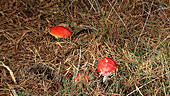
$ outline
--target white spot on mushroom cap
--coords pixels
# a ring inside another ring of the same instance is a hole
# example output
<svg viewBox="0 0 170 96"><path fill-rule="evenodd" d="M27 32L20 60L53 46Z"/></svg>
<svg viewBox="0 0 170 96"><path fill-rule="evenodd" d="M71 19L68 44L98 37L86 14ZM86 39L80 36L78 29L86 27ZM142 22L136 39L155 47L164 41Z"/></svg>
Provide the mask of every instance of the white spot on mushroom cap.
<svg viewBox="0 0 170 96"><path fill-rule="evenodd" d="M106 73L102 71L101 72L100 74L110 76L108 75L112 75L114 71L112 72L108 72Z"/></svg>
<svg viewBox="0 0 170 96"><path fill-rule="evenodd" d="M115 68L117 69L110 72L105 73L102 69L100 71L102 72L98 73L104 75L102 76L107 75L108 76L114 74L112 73L118 72L118 68Z"/></svg>

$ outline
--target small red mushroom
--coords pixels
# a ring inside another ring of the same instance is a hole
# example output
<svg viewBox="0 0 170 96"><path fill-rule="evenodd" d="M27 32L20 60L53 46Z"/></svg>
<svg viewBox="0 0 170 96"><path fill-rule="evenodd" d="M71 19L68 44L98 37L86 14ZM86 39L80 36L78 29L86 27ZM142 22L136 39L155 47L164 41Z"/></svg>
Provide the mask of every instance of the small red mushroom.
<svg viewBox="0 0 170 96"><path fill-rule="evenodd" d="M104 83L105 81L106 80L108 76L113 74L113 72L117 72L118 70L117 65L115 61L109 58L102 58L104 59L100 60L97 66L97 70L100 74L104 76L103 81Z"/></svg>
<svg viewBox="0 0 170 96"><path fill-rule="evenodd" d="M51 27L50 30L50 34L56 37L57 38L66 38L72 35L71 31L68 29L64 27L60 26L55 26L57 27Z"/></svg>
<svg viewBox="0 0 170 96"><path fill-rule="evenodd" d="M89 77L85 75L82 74L84 73L78 73L75 79L74 79L76 83L82 80L82 78L84 83L88 81L89 81Z"/></svg>

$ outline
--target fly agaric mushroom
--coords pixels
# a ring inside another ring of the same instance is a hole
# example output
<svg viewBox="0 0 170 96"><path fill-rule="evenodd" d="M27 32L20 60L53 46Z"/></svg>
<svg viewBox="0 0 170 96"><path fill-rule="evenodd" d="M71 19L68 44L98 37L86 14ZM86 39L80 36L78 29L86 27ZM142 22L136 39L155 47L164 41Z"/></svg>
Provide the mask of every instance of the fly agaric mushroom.
<svg viewBox="0 0 170 96"><path fill-rule="evenodd" d="M102 58L104 59L100 60L97 66L97 70L100 74L104 76L103 81L104 83L105 81L106 80L108 76L113 74L113 72L117 72L118 71L116 62L113 60L109 58Z"/></svg>
<svg viewBox="0 0 170 96"><path fill-rule="evenodd" d="M76 83L82 80L82 78L84 83L88 81L89 79L89 77L84 75L82 74L84 73L78 73L75 79L74 79Z"/></svg>
<svg viewBox="0 0 170 96"><path fill-rule="evenodd" d="M55 26L57 27L51 27L50 30L50 34L56 37L57 38L66 38L72 35L71 31L68 29L64 27L60 26Z"/></svg>

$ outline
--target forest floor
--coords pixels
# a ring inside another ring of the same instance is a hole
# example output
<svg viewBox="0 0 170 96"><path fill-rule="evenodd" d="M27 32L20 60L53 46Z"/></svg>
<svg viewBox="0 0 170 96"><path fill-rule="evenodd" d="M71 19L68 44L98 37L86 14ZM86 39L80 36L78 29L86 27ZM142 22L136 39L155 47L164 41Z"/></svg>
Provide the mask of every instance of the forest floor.
<svg viewBox="0 0 170 96"><path fill-rule="evenodd" d="M30 96L33 95L57 95L55 96L64 95L74 96L85 95L131 95L136 96L140 95L145 96L161 96L169 94L170 82L169 70L170 66L169 63L169 37L170 28L169 22L170 14L169 5L169 0L108 0L7 0L0 0L0 95L24 95ZM96 70L97 62L105 57L114 59L118 66L118 72L114 75L109 77L106 82L102 81L103 77ZM68 38L61 38L57 39L49 34L50 27L61 25L69 28L72 32L72 36ZM87 82L82 82L75 83L74 78L78 73L82 73L88 75L89 79Z"/></svg>

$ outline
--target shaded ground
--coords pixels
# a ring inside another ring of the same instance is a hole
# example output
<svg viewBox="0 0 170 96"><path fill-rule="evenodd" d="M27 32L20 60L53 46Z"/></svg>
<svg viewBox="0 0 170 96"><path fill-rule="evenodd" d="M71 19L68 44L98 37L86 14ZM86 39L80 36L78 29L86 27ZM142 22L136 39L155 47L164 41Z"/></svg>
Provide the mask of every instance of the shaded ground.
<svg viewBox="0 0 170 96"><path fill-rule="evenodd" d="M120 1L98 0L46 0L8 0L10 1L2 0L0 2L0 49L0 95L18 94L19 95L79 95L83 94L92 95L127 95L132 92L135 95L168 95L169 85L169 36L169 1L142 1L130 0L132 1L124 0ZM105 83L102 82L102 76L99 75L96 70L96 62L105 57L113 58L118 65L119 71L115 76L111 76L109 80ZM57 39L50 35L49 32L50 27L61 24L62 23L71 29L73 33L72 37L65 39ZM86 73L90 78L90 82L75 84L73 82L73 77L76 76L77 72L82 73ZM9 70L14 73L13 79ZM135 89L139 87L139 91ZM7 66L6 68L3 64Z"/></svg>

